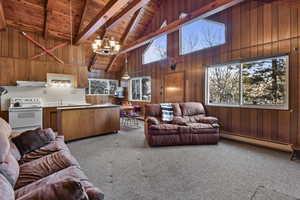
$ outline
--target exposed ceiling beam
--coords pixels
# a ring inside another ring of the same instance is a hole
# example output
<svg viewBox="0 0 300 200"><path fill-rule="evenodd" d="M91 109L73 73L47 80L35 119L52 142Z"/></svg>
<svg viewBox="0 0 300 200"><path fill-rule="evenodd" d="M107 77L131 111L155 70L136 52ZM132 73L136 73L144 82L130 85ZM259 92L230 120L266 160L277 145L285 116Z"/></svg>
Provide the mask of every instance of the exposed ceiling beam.
<svg viewBox="0 0 300 200"><path fill-rule="evenodd" d="M53 6L55 2L55 0L46 0L45 8L45 12L44 27L44 38L46 39L48 38L48 34L49 24L53 11Z"/></svg>
<svg viewBox="0 0 300 200"><path fill-rule="evenodd" d="M110 0L104 7L97 15L96 17L92 19L92 20L87 26L77 37L75 41L75 44L79 44L83 42L87 39L92 35L100 28L123 7L131 0Z"/></svg>
<svg viewBox="0 0 300 200"><path fill-rule="evenodd" d="M135 12L128 24L122 36L121 35L120 44L123 45L125 43L130 33L135 26L137 24L138 20L141 10L141 8ZM118 55L114 55L111 59L108 66L106 70L106 72L109 72L114 64L118 57Z"/></svg>
<svg viewBox="0 0 300 200"><path fill-rule="evenodd" d="M203 6L187 15L186 17L176 20L161 28L144 36L137 40L123 47L120 53L118 54L123 54L138 48L148 43L154 39L166 34L174 32L181 28L182 26L188 22L196 19L197 18L205 18L221 11L240 3L246 0L212 0L212 1Z"/></svg>
<svg viewBox="0 0 300 200"><path fill-rule="evenodd" d="M106 27L107 29L111 29L113 28L119 23L123 20L125 19L137 11L141 8L145 6L150 0L134 0L126 6L122 11L115 16L108 20L106 24L103 26Z"/></svg>
<svg viewBox="0 0 300 200"><path fill-rule="evenodd" d="M79 33L83 24L84 20L87 10L89 2L89 0L84 0L84 5L82 10L80 19L80 23L78 27L77 35L79 35Z"/></svg>
<svg viewBox="0 0 300 200"><path fill-rule="evenodd" d="M3 4L2 2L4 1L0 0L0 30L2 30L6 29L7 24L6 21L4 11L2 3Z"/></svg>

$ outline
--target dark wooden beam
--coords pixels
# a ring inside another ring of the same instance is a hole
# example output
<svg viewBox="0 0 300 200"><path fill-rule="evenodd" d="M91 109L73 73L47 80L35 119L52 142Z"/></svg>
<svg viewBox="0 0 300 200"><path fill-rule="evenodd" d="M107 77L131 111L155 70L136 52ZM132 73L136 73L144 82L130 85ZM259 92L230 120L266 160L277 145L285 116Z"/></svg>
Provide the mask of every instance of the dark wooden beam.
<svg viewBox="0 0 300 200"><path fill-rule="evenodd" d="M139 10L141 8L145 6L150 0L134 0L126 6L122 11L115 16L113 17L109 20L107 22L104 26L108 28L106 29L111 29L115 27L117 24Z"/></svg>
<svg viewBox="0 0 300 200"><path fill-rule="evenodd" d="M80 23L78 27L77 34L78 36L79 34L79 33L83 24L84 20L87 10L89 2L89 0L84 0L84 5L82 9L80 20Z"/></svg>
<svg viewBox="0 0 300 200"><path fill-rule="evenodd" d="M92 19L92 20L87 26L77 37L75 41L75 44L80 44L90 37L92 35L100 28L112 17L122 9L130 0L110 0L104 7L97 15L96 17Z"/></svg>
<svg viewBox="0 0 300 200"><path fill-rule="evenodd" d="M154 39L166 34L174 32L181 28L183 25L197 18L205 18L233 6L242 2L246 0L212 0L212 1L202 6L189 14L185 17L174 21L163 27L142 37L139 39L123 47L120 53L118 54L123 54L138 48L148 43Z"/></svg>
<svg viewBox="0 0 300 200"><path fill-rule="evenodd" d="M44 27L44 38L47 39L48 37L48 30L49 24L53 11L53 6L55 2L55 0L46 0L45 9Z"/></svg>
<svg viewBox="0 0 300 200"><path fill-rule="evenodd" d="M139 15L141 11L141 8L135 12L128 24L122 36L121 35L120 43L121 45L125 44L126 41L130 33L138 21ZM114 55L111 59L108 66L106 70L106 72L109 72L113 66L118 57L118 55Z"/></svg>
<svg viewBox="0 0 300 200"><path fill-rule="evenodd" d="M7 25L4 12L3 5L3 0L0 0L0 30L5 30L7 26Z"/></svg>

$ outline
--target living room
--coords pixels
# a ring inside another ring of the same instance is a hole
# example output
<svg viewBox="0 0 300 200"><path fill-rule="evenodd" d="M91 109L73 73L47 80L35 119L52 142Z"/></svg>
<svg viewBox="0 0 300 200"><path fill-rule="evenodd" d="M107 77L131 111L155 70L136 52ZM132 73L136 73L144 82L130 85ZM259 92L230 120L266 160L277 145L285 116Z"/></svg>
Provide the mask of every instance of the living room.
<svg viewBox="0 0 300 200"><path fill-rule="evenodd" d="M300 198L300 120L299 116L300 0L81 0L8 0L0 2L0 118L0 200L63 200L67 199L86 200L120 199L131 200L270 200L295 200Z"/></svg>

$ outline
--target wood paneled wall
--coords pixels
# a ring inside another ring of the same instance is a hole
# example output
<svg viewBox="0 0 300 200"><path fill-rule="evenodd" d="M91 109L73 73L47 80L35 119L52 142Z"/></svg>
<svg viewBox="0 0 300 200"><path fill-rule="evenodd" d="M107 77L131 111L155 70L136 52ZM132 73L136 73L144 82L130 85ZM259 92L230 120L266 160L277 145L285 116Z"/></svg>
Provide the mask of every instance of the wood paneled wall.
<svg viewBox="0 0 300 200"><path fill-rule="evenodd" d="M300 47L300 8L290 7L279 5L275 3L262 3L256 0L250 0L217 14L213 18L226 24L227 34L227 41L225 45L205 50L199 51L183 56L183 62L178 64L176 71L185 71L186 80L185 89L185 101L195 101L204 102L205 98L205 67L210 64L227 62L242 59L253 58L261 56L270 56L285 53L290 53L290 60L289 95L290 107L289 111L242 108L218 107L207 107L209 114L219 117L223 129L234 134L266 140L279 143L298 143L300 146L300 120L299 116L300 96L299 90L300 82L299 76L300 50L297 49ZM152 76L152 103L164 102L162 87L164 86L163 81L164 74L172 72L169 66L160 61L152 64L142 65L142 55L145 47L131 52L129 59L129 72L131 76ZM148 28L147 33L157 29L166 18L170 22L178 18L181 12L190 12L210 0L165 0L160 11L156 14ZM177 58L179 50L179 31L168 35L168 56Z"/></svg>
<svg viewBox="0 0 300 200"><path fill-rule="evenodd" d="M34 81L46 81L46 74L49 73L71 74L77 77L78 88L84 88L88 87L88 77L97 78L111 78L116 79L120 76L114 73L108 74L100 70L92 70L92 72L88 72L87 67L89 60L88 53L90 50L90 45L71 46L70 44L61 48L56 49L54 53L57 57L64 61L64 65L57 62L50 55L44 55L36 59L32 60L31 57L43 51L38 47L23 36L19 31L10 27L5 31L0 32L0 86L15 85L17 80ZM47 48L51 48L66 41L64 41L53 39L44 40L41 34L37 33L28 33L32 38L43 45ZM105 103L112 102L112 98L105 96L93 96L95 97L86 99L91 103Z"/></svg>
<svg viewBox="0 0 300 200"><path fill-rule="evenodd" d="M9 28L5 31L0 32L0 41L1 45L0 50L0 85L15 85L17 80L46 81L46 73L54 73L71 74L77 76L78 86L83 88L87 86L87 81L88 73L85 61L85 50L83 46L75 46L67 45L54 51L54 54L59 58L64 61L65 64L61 64L57 62L50 56L44 55L36 59L32 60L31 57L43 51L30 41L25 38L20 32L12 28ZM46 42L40 34L32 33L28 33L31 37L43 45L47 48L50 48L64 42L64 41L49 39Z"/></svg>

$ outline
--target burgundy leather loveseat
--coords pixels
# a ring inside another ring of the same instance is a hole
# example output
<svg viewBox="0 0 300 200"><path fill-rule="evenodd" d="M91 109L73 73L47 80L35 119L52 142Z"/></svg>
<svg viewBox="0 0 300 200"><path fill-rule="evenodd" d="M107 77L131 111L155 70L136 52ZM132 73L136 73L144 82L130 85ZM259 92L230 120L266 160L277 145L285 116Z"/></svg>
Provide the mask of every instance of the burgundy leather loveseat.
<svg viewBox="0 0 300 200"><path fill-rule="evenodd" d="M194 102L189 102L187 103L173 103L172 105L174 113L174 118L172 123L166 123L162 122L161 117L161 111L160 104L150 104L146 105L145 110L145 129L144 133L147 141L150 146L159 146L176 145L211 144L217 144L219 140L219 128L218 119L214 117L208 117L202 104Z"/></svg>
<svg viewBox="0 0 300 200"><path fill-rule="evenodd" d="M0 200L85 200L100 200L104 199L103 193L97 188L92 185L84 174L75 158L71 154L68 148L64 142L64 138L62 136L58 136L50 129L45 129L45 134L49 137L51 142L44 146L21 156L20 152L15 143L12 142L12 138L15 137L15 133L12 133L11 127L4 120L0 118Z"/></svg>

